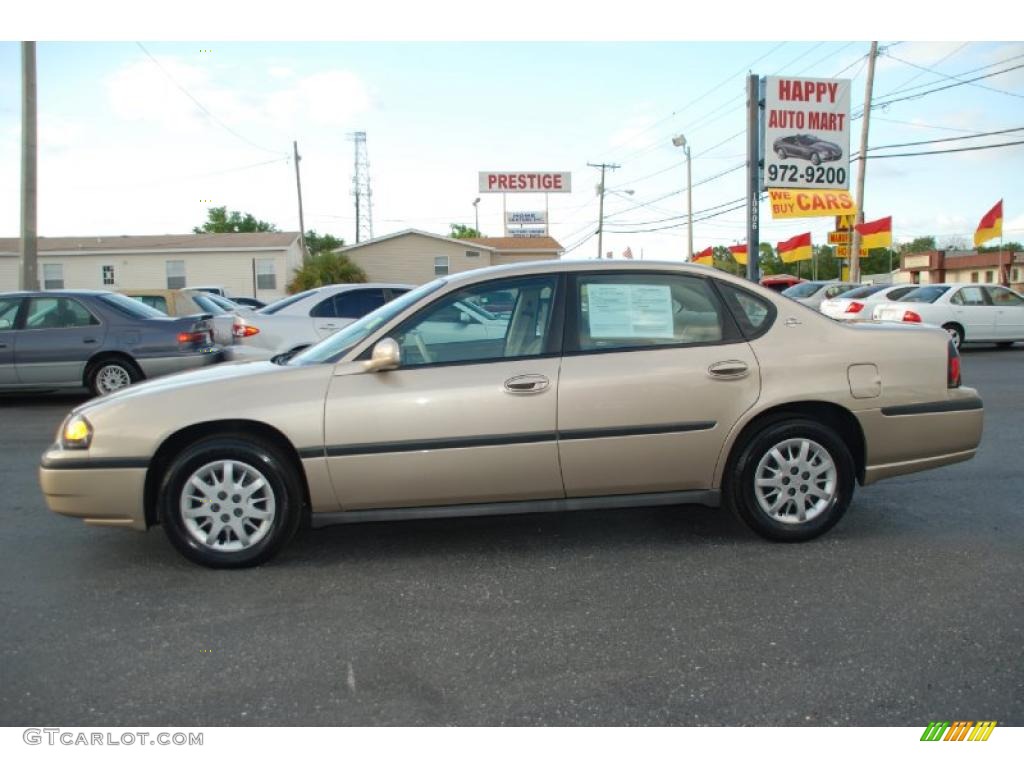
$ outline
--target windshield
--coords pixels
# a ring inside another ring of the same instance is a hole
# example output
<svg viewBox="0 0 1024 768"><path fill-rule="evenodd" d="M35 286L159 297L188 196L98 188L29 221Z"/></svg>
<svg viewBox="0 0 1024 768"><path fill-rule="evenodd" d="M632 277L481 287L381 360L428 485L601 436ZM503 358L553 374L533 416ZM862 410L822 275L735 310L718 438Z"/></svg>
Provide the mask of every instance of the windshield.
<svg viewBox="0 0 1024 768"><path fill-rule="evenodd" d="M372 333L390 321L422 298L436 291L446 282L442 279L438 279L406 293L365 316L315 345L301 352L289 361L289 365L315 364L337 360Z"/></svg>
<svg viewBox="0 0 1024 768"><path fill-rule="evenodd" d="M258 310L258 314L269 315L275 314L285 308L294 304L303 299L316 293L317 289L312 289L286 297L270 304Z"/></svg>
<svg viewBox="0 0 1024 768"><path fill-rule="evenodd" d="M211 293L207 293L205 297L224 311L229 312L236 312L239 308L237 303L220 295Z"/></svg>
<svg viewBox="0 0 1024 768"><path fill-rule="evenodd" d="M126 315L135 319L166 317L165 313L150 306L139 300L115 293L99 294L98 299L105 304Z"/></svg>
<svg viewBox="0 0 1024 768"><path fill-rule="evenodd" d="M836 297L838 299L856 299L868 297L883 290L890 286L884 285L874 285L855 288L844 293Z"/></svg>
<svg viewBox="0 0 1024 768"><path fill-rule="evenodd" d="M782 295L792 298L807 298L811 296L821 289L824 284L811 282L805 282L790 287L782 291Z"/></svg>
<svg viewBox="0 0 1024 768"><path fill-rule="evenodd" d="M901 301L915 303L933 303L950 288L947 286L928 286L915 289L902 297Z"/></svg>

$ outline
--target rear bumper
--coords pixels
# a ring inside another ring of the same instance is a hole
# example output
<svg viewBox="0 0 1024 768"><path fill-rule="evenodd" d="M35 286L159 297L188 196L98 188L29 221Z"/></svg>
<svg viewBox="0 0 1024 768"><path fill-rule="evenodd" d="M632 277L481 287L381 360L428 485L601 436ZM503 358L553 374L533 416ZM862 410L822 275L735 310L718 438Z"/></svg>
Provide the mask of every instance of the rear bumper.
<svg viewBox="0 0 1024 768"><path fill-rule="evenodd" d="M856 413L864 433L867 450L864 485L886 478L907 474L968 460L974 456L981 440L984 417L983 405L975 390L966 387L950 391L950 397L941 401L893 406Z"/></svg>
<svg viewBox="0 0 1024 768"><path fill-rule="evenodd" d="M140 358L136 359L146 378L153 378L169 374L197 368L221 362L224 360L224 351L219 347L212 347L200 352L184 353L160 357Z"/></svg>
<svg viewBox="0 0 1024 768"><path fill-rule="evenodd" d="M125 466L129 461L113 462L74 456L75 452L51 448L43 457L39 472L39 480L45 502L50 510L58 514L81 519L90 524L123 527L143 531L147 528L144 511L144 488L147 469L143 466Z"/></svg>

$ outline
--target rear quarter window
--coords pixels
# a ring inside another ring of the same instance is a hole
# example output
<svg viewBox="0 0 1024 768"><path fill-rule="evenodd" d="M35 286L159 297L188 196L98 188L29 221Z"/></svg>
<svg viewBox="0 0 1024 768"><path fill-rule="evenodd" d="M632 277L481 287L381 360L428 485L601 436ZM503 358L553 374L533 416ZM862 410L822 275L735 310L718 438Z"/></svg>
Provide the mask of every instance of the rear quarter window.
<svg viewBox="0 0 1024 768"><path fill-rule="evenodd" d="M745 337L749 340L763 335L772 325L777 314L777 310L771 301L731 284L716 281L717 286L731 312Z"/></svg>

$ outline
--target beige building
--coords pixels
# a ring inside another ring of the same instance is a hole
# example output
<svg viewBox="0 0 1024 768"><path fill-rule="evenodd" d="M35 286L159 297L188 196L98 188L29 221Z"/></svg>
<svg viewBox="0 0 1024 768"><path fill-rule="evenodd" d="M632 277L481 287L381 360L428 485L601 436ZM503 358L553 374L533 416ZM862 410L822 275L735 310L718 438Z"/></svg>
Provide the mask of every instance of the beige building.
<svg viewBox="0 0 1024 768"><path fill-rule="evenodd" d="M365 271L368 281L375 282L426 283L438 276L489 266L536 260L558 260L564 248L551 237L523 238L502 237L496 238L454 239L414 229L407 230L337 249Z"/></svg>
<svg viewBox="0 0 1024 768"><path fill-rule="evenodd" d="M42 289L144 289L215 285L224 287L229 295L254 297L267 302L282 297L293 272L303 263L298 232L265 233L248 233L38 238L38 277ZM0 291L17 290L20 246L18 238L0 238Z"/></svg>
<svg viewBox="0 0 1024 768"><path fill-rule="evenodd" d="M901 281L920 284L957 282L968 283L995 283L1007 285L1017 290L1024 288L1024 253L1007 251L991 251L979 253L975 251L944 251L940 250L902 256Z"/></svg>

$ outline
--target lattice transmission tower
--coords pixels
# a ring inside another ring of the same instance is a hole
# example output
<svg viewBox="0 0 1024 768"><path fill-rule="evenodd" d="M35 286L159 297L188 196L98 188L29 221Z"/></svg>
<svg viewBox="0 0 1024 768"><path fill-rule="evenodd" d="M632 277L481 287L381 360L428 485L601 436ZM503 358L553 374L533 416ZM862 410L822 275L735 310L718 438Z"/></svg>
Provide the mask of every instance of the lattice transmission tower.
<svg viewBox="0 0 1024 768"><path fill-rule="evenodd" d="M361 131L349 134L354 143L354 159L353 192L355 203L355 233L356 243L373 238L372 209L372 196L368 157L366 145L366 133Z"/></svg>

